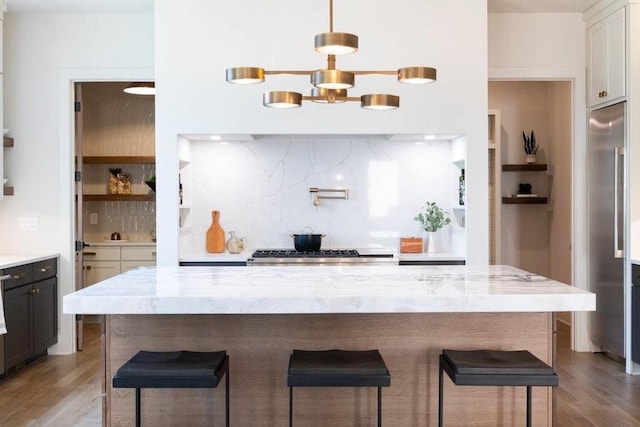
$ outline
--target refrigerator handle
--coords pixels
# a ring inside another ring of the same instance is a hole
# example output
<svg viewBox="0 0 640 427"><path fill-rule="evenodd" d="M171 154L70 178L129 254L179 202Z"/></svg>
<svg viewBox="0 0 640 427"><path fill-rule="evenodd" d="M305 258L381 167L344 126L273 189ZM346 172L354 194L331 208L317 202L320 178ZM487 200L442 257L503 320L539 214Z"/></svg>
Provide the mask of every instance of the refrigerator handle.
<svg viewBox="0 0 640 427"><path fill-rule="evenodd" d="M624 252L623 236L621 232L623 229L623 218L620 216L624 214L621 204L625 194L620 194L620 190L624 188L624 148L617 145L614 149L614 213L614 258L623 258Z"/></svg>

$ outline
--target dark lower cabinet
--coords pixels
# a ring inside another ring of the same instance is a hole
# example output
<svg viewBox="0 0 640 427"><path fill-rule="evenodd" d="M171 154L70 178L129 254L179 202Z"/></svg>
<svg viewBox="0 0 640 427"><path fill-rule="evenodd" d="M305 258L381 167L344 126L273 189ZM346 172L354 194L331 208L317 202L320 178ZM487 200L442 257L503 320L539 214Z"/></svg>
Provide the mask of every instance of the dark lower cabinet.
<svg viewBox="0 0 640 427"><path fill-rule="evenodd" d="M47 348L57 342L58 319L57 267L57 258L47 260L19 267L21 273L10 272L16 279L8 280L3 283L3 299L7 334L3 335L4 341L4 372L0 372L0 376L5 375L15 368L46 354ZM25 270L30 280L25 285L24 274Z"/></svg>
<svg viewBox="0 0 640 427"><path fill-rule="evenodd" d="M640 363L640 265L636 264L631 264L632 288L632 295L631 308L632 306L631 321L631 357L634 362Z"/></svg>
<svg viewBox="0 0 640 427"><path fill-rule="evenodd" d="M632 323L631 327L632 333L632 360L637 363L640 363L640 285L632 286Z"/></svg>
<svg viewBox="0 0 640 427"><path fill-rule="evenodd" d="M32 285L25 285L4 292L5 315L5 319L7 330L5 337L5 369L7 370L29 359L33 354L33 304Z"/></svg>

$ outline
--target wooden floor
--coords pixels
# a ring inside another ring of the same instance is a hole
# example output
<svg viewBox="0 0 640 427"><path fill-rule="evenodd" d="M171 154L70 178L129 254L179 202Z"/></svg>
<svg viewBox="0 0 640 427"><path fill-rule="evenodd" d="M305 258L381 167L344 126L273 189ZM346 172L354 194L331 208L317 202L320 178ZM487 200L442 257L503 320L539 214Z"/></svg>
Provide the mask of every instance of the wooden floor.
<svg viewBox="0 0 640 427"><path fill-rule="evenodd" d="M46 361L38 362L10 378L0 381L0 426L101 426L99 362L99 324L85 325L85 350L70 356L49 356ZM559 325L557 371L560 376L560 386L557 391L557 426L640 426L640 376L625 375L623 366L599 354L577 353L568 350L569 334L567 326Z"/></svg>

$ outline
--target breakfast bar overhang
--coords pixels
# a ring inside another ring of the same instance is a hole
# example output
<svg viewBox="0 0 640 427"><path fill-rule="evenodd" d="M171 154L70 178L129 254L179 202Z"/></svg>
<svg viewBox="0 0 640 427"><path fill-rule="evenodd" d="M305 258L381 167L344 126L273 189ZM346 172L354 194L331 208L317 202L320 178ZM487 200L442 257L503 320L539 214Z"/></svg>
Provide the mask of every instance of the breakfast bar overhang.
<svg viewBox="0 0 640 427"><path fill-rule="evenodd" d="M161 267L135 269L64 297L64 313L105 315L103 344L105 393L103 403L105 425L130 425L133 421L133 390L111 389L111 376L127 360L139 350L158 351L184 350L199 351L227 350L230 358L231 425L243 426L287 426L289 392L286 381L288 358L293 349L322 350L338 348L352 350L379 349L391 373L391 387L385 388L382 412L385 426L429 426L437 424L438 356L442 349L462 349L528 350L548 364L554 364L555 311L595 311L595 294L508 266L382 266L210 267ZM448 425L512 425L524 421L525 395L524 387L456 387L445 381L448 396L445 405ZM323 388L298 391L296 397L297 425L312 426L339 426L372 425L376 416L375 389ZM152 425L221 425L224 415L222 392L182 390L144 390L143 420ZM553 418L553 389L535 388L532 413L535 425L551 425Z"/></svg>

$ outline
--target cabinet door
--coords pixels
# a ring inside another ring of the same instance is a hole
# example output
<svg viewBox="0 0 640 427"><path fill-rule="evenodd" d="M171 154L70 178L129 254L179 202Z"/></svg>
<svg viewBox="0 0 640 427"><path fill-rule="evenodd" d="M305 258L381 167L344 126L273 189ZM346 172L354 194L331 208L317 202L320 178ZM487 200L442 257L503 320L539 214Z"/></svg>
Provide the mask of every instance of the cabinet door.
<svg viewBox="0 0 640 427"><path fill-rule="evenodd" d="M33 329L33 340L34 354L38 354L42 353L49 347L57 342L57 278L51 278L33 284L34 293L33 296Z"/></svg>
<svg viewBox="0 0 640 427"><path fill-rule="evenodd" d="M589 105L593 106L621 97L625 95L625 9L621 8L595 25L589 28L588 32L589 72Z"/></svg>
<svg viewBox="0 0 640 427"><path fill-rule="evenodd" d="M84 274L84 286L86 287L114 276L120 273L120 261L86 261L83 266Z"/></svg>
<svg viewBox="0 0 640 427"><path fill-rule="evenodd" d="M7 370L30 358L33 354L33 341L32 337L33 331L32 285L25 285L20 287L15 288L5 291L4 296L5 317L7 332L5 336L5 369Z"/></svg>
<svg viewBox="0 0 640 427"><path fill-rule="evenodd" d="M634 285L632 288L632 316L631 335L632 333L631 341L632 353L631 357L634 362L640 363L640 286Z"/></svg>

